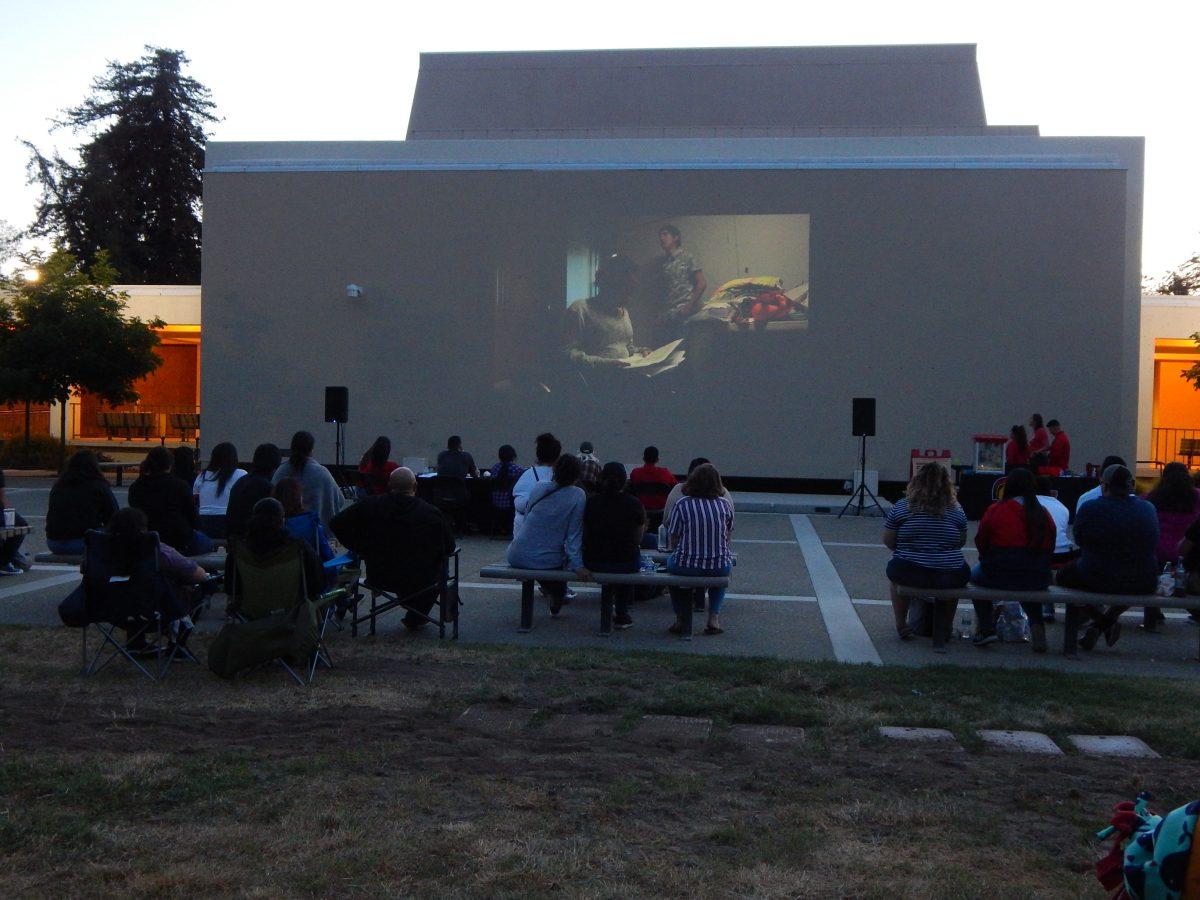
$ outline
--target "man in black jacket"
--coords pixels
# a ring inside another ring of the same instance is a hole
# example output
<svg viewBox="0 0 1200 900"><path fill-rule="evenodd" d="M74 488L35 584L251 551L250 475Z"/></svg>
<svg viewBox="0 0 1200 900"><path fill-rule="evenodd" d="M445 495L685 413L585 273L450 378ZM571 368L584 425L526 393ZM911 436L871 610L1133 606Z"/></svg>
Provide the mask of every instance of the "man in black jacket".
<svg viewBox="0 0 1200 900"><path fill-rule="evenodd" d="M344 546L360 555L366 563L368 586L393 593L405 600L406 612L403 623L413 631L427 622L419 613L428 615L437 597L437 585L455 545L454 536L446 519L438 509L415 496L417 479L410 469L402 467L394 470L389 477L387 494L368 497L348 507L331 520L330 529Z"/></svg>

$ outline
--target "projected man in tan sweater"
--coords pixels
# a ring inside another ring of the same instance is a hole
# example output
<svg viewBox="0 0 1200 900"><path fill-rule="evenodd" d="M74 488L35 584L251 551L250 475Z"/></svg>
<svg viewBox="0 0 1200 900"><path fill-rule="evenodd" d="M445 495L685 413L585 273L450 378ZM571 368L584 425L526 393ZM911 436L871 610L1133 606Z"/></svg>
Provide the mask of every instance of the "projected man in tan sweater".
<svg viewBox="0 0 1200 900"><path fill-rule="evenodd" d="M634 344L633 328L626 306L637 287L637 267L630 258L614 253L600 263L595 275L596 292L594 296L572 302L566 310L565 352L571 363L580 368L596 369L601 368L615 369L628 367L631 357L640 352Z"/></svg>

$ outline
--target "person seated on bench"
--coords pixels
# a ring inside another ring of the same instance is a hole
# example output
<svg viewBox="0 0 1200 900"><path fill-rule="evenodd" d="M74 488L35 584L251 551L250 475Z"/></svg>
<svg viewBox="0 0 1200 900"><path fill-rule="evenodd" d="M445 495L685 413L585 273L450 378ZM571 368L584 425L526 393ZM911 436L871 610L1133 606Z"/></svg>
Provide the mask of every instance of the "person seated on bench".
<svg viewBox="0 0 1200 900"><path fill-rule="evenodd" d="M151 449L141 464L139 477L130 485L128 497L129 505L142 511L146 515L149 530L157 532L161 541L180 550L184 555L192 556L212 552L213 541L197 528L197 511L190 484L171 474L172 454L163 446Z"/></svg>
<svg viewBox="0 0 1200 900"><path fill-rule="evenodd" d="M733 562L730 545L734 519L733 506L722 496L723 486L717 469L710 464L702 464L692 471L685 484L682 498L676 503L666 524L672 552L668 560L667 571L672 574L691 576L726 576L730 574ZM693 590L671 587L670 591L676 620L668 630L673 634L683 634L686 605L694 603ZM710 588L709 593L709 612L704 634L712 636L724 633L718 619L726 591L722 588Z"/></svg>
<svg viewBox="0 0 1200 900"><path fill-rule="evenodd" d="M665 520L663 512L668 494L678 481L668 467L658 465L660 457L658 447L648 445L643 452L643 465L634 468L629 474L629 489L641 502L647 513L649 526L655 528Z"/></svg>
<svg viewBox="0 0 1200 900"><path fill-rule="evenodd" d="M104 528L120 507L99 466L96 456L89 450L79 450L71 456L64 472L53 485L50 492L45 528L47 547L51 553L66 555L82 555L84 551L84 535L88 530Z"/></svg>
<svg viewBox="0 0 1200 900"><path fill-rule="evenodd" d="M1051 561L1057 531L1052 516L1039 502L1034 474L1028 469L1017 468L1008 473L1004 500L991 505L984 513L975 540L980 556L979 563L971 570L971 582L982 587L1020 591L1044 591L1052 582ZM1033 652L1044 653L1047 648L1042 602L1022 601L1021 606L1029 618Z"/></svg>
<svg viewBox="0 0 1200 900"><path fill-rule="evenodd" d="M1076 503L1076 516L1083 505L1102 496L1102 485L1098 485L1080 495ZM1126 462L1121 457L1114 455L1109 455L1104 458L1100 471L1103 473L1111 466L1115 465L1126 466Z"/></svg>
<svg viewBox="0 0 1200 900"><path fill-rule="evenodd" d="M919 588L948 589L966 586L971 572L961 551L967 540L967 518L956 498L948 471L941 465L931 463L922 466L909 482L904 496L888 511L884 524L883 543L894 553L885 570L889 580L896 631L901 640L910 640L915 636L907 621L910 601L896 592L896 585ZM957 600L939 600L933 612L934 649L943 653L957 604ZM979 630L972 640L978 647L996 641L991 601L974 601Z"/></svg>
<svg viewBox="0 0 1200 900"><path fill-rule="evenodd" d="M260 500L271 495L272 487L271 477L282 461L279 448L273 443L264 443L256 447L250 468L245 476L239 479L229 490L229 499L226 515L226 535L231 538L243 536L253 507Z"/></svg>
<svg viewBox="0 0 1200 900"><path fill-rule="evenodd" d="M368 497L351 505L334 517L330 524L331 531L344 546L362 557L366 564L366 583L369 588L394 594L415 610L427 615L438 598L434 590L444 570L447 558L455 549L455 540L448 521L436 507L415 496L417 484L415 473L406 467L398 467L390 473L388 494ZM416 630L426 624L426 619L409 610L402 621L409 630Z"/></svg>
<svg viewBox="0 0 1200 900"><path fill-rule="evenodd" d="M597 484L597 492L587 499L583 522L583 564L590 572L635 573L640 570L641 558L640 548L642 536L646 526L646 514L640 502L626 491L627 477L624 465L619 462L609 462L601 468ZM633 585L602 585L601 603L615 603L614 628L629 629L633 623L628 611Z"/></svg>
<svg viewBox="0 0 1200 900"><path fill-rule="evenodd" d="M1079 507L1074 525L1074 537L1081 550L1081 556L1058 572L1057 582L1060 586L1088 591L1118 594L1155 594L1158 572L1155 551L1159 536L1157 512L1149 502L1132 495L1133 475L1124 465L1111 465L1102 472L1102 496ZM1078 643L1085 650L1093 649L1102 633L1109 646L1115 645L1120 635L1120 615L1129 607L1113 606L1105 610L1092 606L1083 606L1091 621Z"/></svg>
<svg viewBox="0 0 1200 900"><path fill-rule="evenodd" d="M1043 508L1050 514L1055 524L1056 535L1054 552L1051 558L1052 568L1059 568L1064 564L1078 556L1078 549L1071 540L1070 519L1070 510L1059 500L1049 477L1040 474L1036 480L1038 499ZM1048 601L1043 604L1043 623L1055 623L1054 603Z"/></svg>
<svg viewBox="0 0 1200 900"><path fill-rule="evenodd" d="M1179 546L1188 528L1200 514L1200 494L1192 480L1190 471L1184 463L1170 462L1164 467L1158 483L1145 497L1156 509L1160 532L1159 540L1156 549L1157 565L1160 571L1169 563L1174 563L1180 555ZM1146 608L1145 626L1153 629L1166 620L1161 608Z"/></svg>
<svg viewBox="0 0 1200 900"><path fill-rule="evenodd" d="M207 468L196 477L193 487L193 493L197 497L200 530L211 537L223 539L227 537L226 516L231 488L248 473L239 467L237 450L232 443L222 442L214 446Z"/></svg>
<svg viewBox="0 0 1200 900"><path fill-rule="evenodd" d="M562 452L562 443L549 432L538 435L535 441L535 465L523 471L513 487L512 492L514 512L513 530L514 536L518 533L522 525L525 509L531 493L537 484L552 481L553 466Z"/></svg>
<svg viewBox="0 0 1200 900"><path fill-rule="evenodd" d="M529 495L524 510L524 521L508 548L507 561L511 567L526 569L572 569L585 581L590 574L584 565L582 555L583 521L586 498L585 492L576 485L581 468L578 458L570 454L560 454L553 468L552 480L537 483ZM540 581L540 587L550 599L550 615L557 616L565 599L566 585L562 582Z"/></svg>

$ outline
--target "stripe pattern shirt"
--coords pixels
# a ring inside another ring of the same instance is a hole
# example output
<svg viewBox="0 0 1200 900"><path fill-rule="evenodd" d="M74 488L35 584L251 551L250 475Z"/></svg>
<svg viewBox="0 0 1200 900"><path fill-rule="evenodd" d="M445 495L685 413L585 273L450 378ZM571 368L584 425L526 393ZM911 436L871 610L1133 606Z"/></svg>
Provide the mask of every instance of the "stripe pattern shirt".
<svg viewBox="0 0 1200 900"><path fill-rule="evenodd" d="M902 498L892 506L885 519L885 528L896 533L895 557L930 569L958 569L966 565L962 551L963 535L968 525L964 510L957 504L937 516L910 507L907 498Z"/></svg>
<svg viewBox="0 0 1200 900"><path fill-rule="evenodd" d="M734 515L732 504L723 497L711 498L685 496L674 505L667 526L668 534L673 538L675 547L674 562L677 567L715 570L732 564L730 544Z"/></svg>

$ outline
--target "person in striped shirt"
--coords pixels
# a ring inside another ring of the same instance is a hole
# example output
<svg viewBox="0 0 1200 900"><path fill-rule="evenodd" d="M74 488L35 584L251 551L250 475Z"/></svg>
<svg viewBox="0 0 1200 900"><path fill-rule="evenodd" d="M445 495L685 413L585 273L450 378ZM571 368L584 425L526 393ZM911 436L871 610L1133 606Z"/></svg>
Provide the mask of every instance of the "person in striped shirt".
<svg viewBox="0 0 1200 900"><path fill-rule="evenodd" d="M691 472L683 489L683 497L674 505L667 526L672 551L666 568L671 574L702 576L724 576L730 573L732 566L730 544L734 515L731 503L723 495L723 486L717 469L710 464L702 464ZM726 591L723 587L709 590L709 612L705 635L717 635L724 632L718 619ZM682 634L685 605L693 602L692 591L671 587L671 595L677 622L668 629L673 634Z"/></svg>

